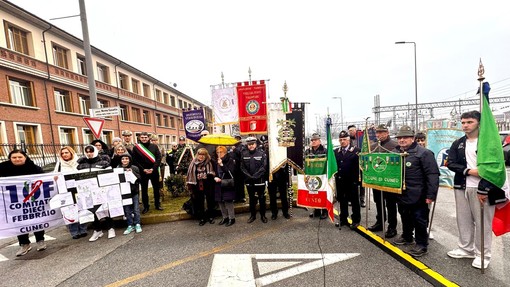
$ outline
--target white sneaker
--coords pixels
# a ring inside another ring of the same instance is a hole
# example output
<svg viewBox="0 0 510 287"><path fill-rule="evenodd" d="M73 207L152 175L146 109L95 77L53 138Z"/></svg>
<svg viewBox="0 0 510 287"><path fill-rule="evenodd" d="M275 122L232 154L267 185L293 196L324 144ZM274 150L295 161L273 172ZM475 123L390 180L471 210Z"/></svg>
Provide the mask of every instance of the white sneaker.
<svg viewBox="0 0 510 287"><path fill-rule="evenodd" d="M16 254L16 256L22 256L28 253L32 248L30 244L30 243L28 244L23 244L21 245L19 250Z"/></svg>
<svg viewBox="0 0 510 287"><path fill-rule="evenodd" d="M476 256L472 263L472 267L479 269L481 269L481 257L477 256ZM490 259L485 258L484 261L484 268L485 270L488 266L490 262Z"/></svg>
<svg viewBox="0 0 510 287"><path fill-rule="evenodd" d="M430 240L434 240L434 236L431 230L429 233L429 238Z"/></svg>
<svg viewBox="0 0 510 287"><path fill-rule="evenodd" d="M89 241L92 242L96 241L98 239L103 236L103 232L101 231L94 231L92 236L90 237Z"/></svg>
<svg viewBox="0 0 510 287"><path fill-rule="evenodd" d="M47 245L46 245L45 241L39 241L35 244L37 244L37 249L35 250L39 251L42 251L47 249Z"/></svg>
<svg viewBox="0 0 510 287"><path fill-rule="evenodd" d="M113 228L110 228L108 231L108 239L111 239L115 237L116 236L115 231Z"/></svg>
<svg viewBox="0 0 510 287"><path fill-rule="evenodd" d="M447 252L447 255L453 258L458 258L456 259L463 258L475 258L475 255L471 253L467 253L469 252L463 250L463 249L458 248L451 251Z"/></svg>

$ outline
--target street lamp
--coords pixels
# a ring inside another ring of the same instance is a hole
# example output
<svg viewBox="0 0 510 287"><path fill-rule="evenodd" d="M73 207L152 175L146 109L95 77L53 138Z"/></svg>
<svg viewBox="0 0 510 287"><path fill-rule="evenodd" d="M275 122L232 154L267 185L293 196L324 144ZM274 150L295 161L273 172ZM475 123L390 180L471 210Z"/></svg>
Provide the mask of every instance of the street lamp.
<svg viewBox="0 0 510 287"><path fill-rule="evenodd" d="M341 118L341 122L340 131L344 130L343 129L343 112L342 97L331 97L334 99L340 99L340 104L341 112L340 116Z"/></svg>
<svg viewBox="0 0 510 287"><path fill-rule="evenodd" d="M416 57L416 43L414 42L398 41L400 42L395 42L395 44L413 44L414 46L414 58L415 78L415 132L418 132L418 104L417 85L417 67L416 62L417 64Z"/></svg>

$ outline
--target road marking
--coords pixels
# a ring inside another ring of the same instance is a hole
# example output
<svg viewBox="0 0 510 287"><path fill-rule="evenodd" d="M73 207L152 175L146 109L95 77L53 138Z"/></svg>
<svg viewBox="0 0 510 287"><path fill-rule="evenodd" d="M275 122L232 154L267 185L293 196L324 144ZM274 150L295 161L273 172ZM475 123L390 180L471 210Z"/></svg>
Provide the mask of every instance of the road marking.
<svg viewBox="0 0 510 287"><path fill-rule="evenodd" d="M0 262L9 260L9 259L1 254L0 255Z"/></svg>
<svg viewBox="0 0 510 287"><path fill-rule="evenodd" d="M290 222L289 224L265 229L263 230L236 240L231 241L223 245L207 250L194 255L189 256L182 259L171 262L154 269L149 270L126 278L107 285L105 287L113 287L122 286L130 283L136 281L141 280L147 277L158 273L192 261L215 254L216 253L238 246L244 243L273 232L284 227L287 228L292 225L302 222L304 220L297 220L297 219Z"/></svg>
<svg viewBox="0 0 510 287"><path fill-rule="evenodd" d="M259 286L265 286L297 275L303 273L342 261L350 259L360 255L359 253L330 253L326 254L215 254L207 287L240 286L252 287ZM254 261L259 274L264 276L255 277L253 262Z"/></svg>

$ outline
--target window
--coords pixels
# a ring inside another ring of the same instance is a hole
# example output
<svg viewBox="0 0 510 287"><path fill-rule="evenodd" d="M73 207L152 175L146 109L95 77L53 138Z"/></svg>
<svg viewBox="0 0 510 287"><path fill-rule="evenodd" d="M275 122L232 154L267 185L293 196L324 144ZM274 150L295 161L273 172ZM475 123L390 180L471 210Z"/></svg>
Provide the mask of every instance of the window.
<svg viewBox="0 0 510 287"><path fill-rule="evenodd" d="M80 113L84 115L89 115L89 111L91 107L90 102L90 101L89 97L80 95L79 97L80 105Z"/></svg>
<svg viewBox="0 0 510 287"><path fill-rule="evenodd" d="M183 101L179 99L178 103L179 101L179 108L182 109L184 108L183 103Z"/></svg>
<svg viewBox="0 0 510 287"><path fill-rule="evenodd" d="M104 130L102 131L101 140L106 143L111 143L113 138L113 133L112 131Z"/></svg>
<svg viewBox="0 0 510 287"><path fill-rule="evenodd" d="M120 109L120 119L124 121L128 121L129 120L128 115L128 107L125 105L119 105Z"/></svg>
<svg viewBox="0 0 510 287"><path fill-rule="evenodd" d="M109 107L109 102L105 100L99 100L98 98L98 108L104 108Z"/></svg>
<svg viewBox="0 0 510 287"><path fill-rule="evenodd" d="M156 117L156 122L157 126L161 126L162 124L161 118L161 114L158 114L157 112Z"/></svg>
<svg viewBox="0 0 510 287"><path fill-rule="evenodd" d="M68 145L72 146L76 145L75 136L76 131L75 128L60 127L59 130L60 144L63 145Z"/></svg>
<svg viewBox="0 0 510 287"><path fill-rule="evenodd" d="M66 112L72 112L71 96L69 92L64 90L55 89L54 91L55 101L55 108L57 111Z"/></svg>
<svg viewBox="0 0 510 287"><path fill-rule="evenodd" d="M164 115L163 118L163 126L168 127L168 116Z"/></svg>
<svg viewBox="0 0 510 287"><path fill-rule="evenodd" d="M53 44L53 52L54 64L60 67L67 69L69 69L68 60L68 50L62 47L55 44Z"/></svg>
<svg viewBox="0 0 510 287"><path fill-rule="evenodd" d="M175 128L175 118L174 117L170 117L170 126L171 128Z"/></svg>
<svg viewBox="0 0 510 287"><path fill-rule="evenodd" d="M143 123L145 124L149 124L151 123L150 119L150 115L149 111L144 110L143 113Z"/></svg>
<svg viewBox="0 0 510 287"><path fill-rule="evenodd" d="M77 54L77 67L78 73L84 76L87 76L86 60L84 56Z"/></svg>
<svg viewBox="0 0 510 287"><path fill-rule="evenodd" d="M141 122L141 116L140 109L136 108L131 108L132 121L137 122Z"/></svg>
<svg viewBox="0 0 510 287"><path fill-rule="evenodd" d="M16 129L20 144L21 143L23 143L27 144L27 150L29 154L38 154L37 149L34 145L38 144L37 143L36 139L37 129L38 126L30 125L17 124Z"/></svg>
<svg viewBox="0 0 510 287"><path fill-rule="evenodd" d="M27 81L10 78L9 79L11 102L16 105L27 106L35 106L35 99L33 93L32 83Z"/></svg>
<svg viewBox="0 0 510 287"><path fill-rule="evenodd" d="M83 132L83 137L84 143L88 143L87 144L93 141L95 138L92 132L88 129L84 129Z"/></svg>
<svg viewBox="0 0 510 287"><path fill-rule="evenodd" d="M97 63L97 70L98 76L97 80L98 80L105 83L109 83L109 70L107 66L103 65L104 64Z"/></svg>
<svg viewBox="0 0 510 287"><path fill-rule="evenodd" d="M169 97L168 93L165 93L164 91L163 96L163 103L167 105L169 104Z"/></svg>
<svg viewBox="0 0 510 287"><path fill-rule="evenodd" d="M6 25L6 29L7 47L12 50L29 56L28 41L30 33L26 31L14 26L9 23L5 23Z"/></svg>
<svg viewBox="0 0 510 287"><path fill-rule="evenodd" d="M143 88L144 96L148 98L150 98L151 97L150 86L146 84L143 84Z"/></svg>
<svg viewBox="0 0 510 287"><path fill-rule="evenodd" d="M170 98L170 103L172 107L176 107L175 104L176 104L175 99L174 95L173 97L172 95Z"/></svg>
<svg viewBox="0 0 510 287"><path fill-rule="evenodd" d="M140 82L138 80L132 79L132 92L139 95L140 93Z"/></svg>
<svg viewBox="0 0 510 287"><path fill-rule="evenodd" d="M157 89L155 89L155 94L157 103L158 102L162 102L161 95L161 91Z"/></svg>
<svg viewBox="0 0 510 287"><path fill-rule="evenodd" d="M119 82L120 88L124 89L125 90L129 90L129 87L128 76L124 74L120 73L119 74Z"/></svg>

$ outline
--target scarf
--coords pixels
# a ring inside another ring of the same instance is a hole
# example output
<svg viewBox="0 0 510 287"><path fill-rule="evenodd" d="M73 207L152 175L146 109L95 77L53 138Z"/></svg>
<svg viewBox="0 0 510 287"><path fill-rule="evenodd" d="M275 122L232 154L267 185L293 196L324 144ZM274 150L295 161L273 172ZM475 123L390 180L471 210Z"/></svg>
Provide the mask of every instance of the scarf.
<svg viewBox="0 0 510 287"><path fill-rule="evenodd" d="M215 175L212 164L209 160L198 161L196 158L191 164L187 174L187 184L189 184L196 185L199 180L205 180L209 174L214 175Z"/></svg>

